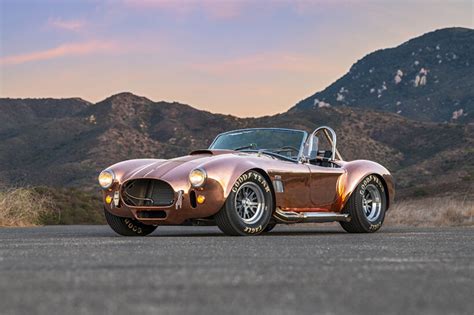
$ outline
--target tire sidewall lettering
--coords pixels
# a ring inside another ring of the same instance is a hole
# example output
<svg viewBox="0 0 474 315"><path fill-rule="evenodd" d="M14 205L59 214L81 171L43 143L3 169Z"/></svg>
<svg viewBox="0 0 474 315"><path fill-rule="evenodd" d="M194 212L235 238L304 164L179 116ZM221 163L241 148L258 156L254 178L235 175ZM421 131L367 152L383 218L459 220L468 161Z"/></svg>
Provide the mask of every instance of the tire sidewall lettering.
<svg viewBox="0 0 474 315"><path fill-rule="evenodd" d="M137 234L142 234L143 232L142 228L135 224L134 224L132 220L128 218L126 218L122 221L124 222L126 227L133 232Z"/></svg>
<svg viewBox="0 0 474 315"><path fill-rule="evenodd" d="M262 187L266 193L270 193L271 189L265 178L258 173L253 171L248 171L240 176L236 181L231 191L235 194L237 192L241 184L249 179L253 179L262 185Z"/></svg>
<svg viewBox="0 0 474 315"><path fill-rule="evenodd" d="M366 191L368 185L371 184L375 185L379 190L381 194L384 205L383 204L384 209L378 220L375 222L370 222L365 216L362 212L362 208L359 215L361 216L362 220L365 224L367 229L372 232L379 230L383 223L385 215L385 209L386 199L384 187L382 182L378 176L372 175L368 175L370 176L365 177L363 181L360 183L359 190L359 203L362 204L362 199L365 195Z"/></svg>
<svg viewBox="0 0 474 315"><path fill-rule="evenodd" d="M381 193L385 193L384 187L381 181L377 176L373 175L370 175L366 177L361 183L359 192L361 196L364 196L368 184L374 184L380 189Z"/></svg>
<svg viewBox="0 0 474 315"><path fill-rule="evenodd" d="M261 225L259 225L259 226L255 228L245 227L244 230L245 233L253 234L261 232L263 230L263 226Z"/></svg>

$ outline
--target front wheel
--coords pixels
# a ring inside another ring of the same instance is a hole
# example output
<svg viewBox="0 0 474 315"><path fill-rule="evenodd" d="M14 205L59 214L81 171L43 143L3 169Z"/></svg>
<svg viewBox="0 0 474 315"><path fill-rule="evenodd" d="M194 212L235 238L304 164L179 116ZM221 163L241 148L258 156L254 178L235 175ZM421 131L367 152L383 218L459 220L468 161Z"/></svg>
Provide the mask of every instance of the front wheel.
<svg viewBox="0 0 474 315"><path fill-rule="evenodd" d="M264 230L264 232L269 232L273 230L276 226L277 224L275 222L272 222L268 223L268 224Z"/></svg>
<svg viewBox="0 0 474 315"><path fill-rule="evenodd" d="M351 218L350 222L339 222L345 231L352 233L370 233L379 230L382 225L384 220L387 203L385 190L382 182L376 175L369 175L359 184L349 199L343 211L343 213L349 214Z"/></svg>
<svg viewBox="0 0 474 315"><path fill-rule="evenodd" d="M215 216L216 224L224 234L236 236L253 235L262 233L266 228L272 216L274 205L271 189L268 182L260 173L253 171L248 171L239 177L235 183L223 207Z"/></svg>
<svg viewBox="0 0 474 315"><path fill-rule="evenodd" d="M108 211L104 208L105 217L107 222L112 229L118 234L124 236L145 236L152 233L158 226L148 225L144 224L134 219L121 217L114 215Z"/></svg>

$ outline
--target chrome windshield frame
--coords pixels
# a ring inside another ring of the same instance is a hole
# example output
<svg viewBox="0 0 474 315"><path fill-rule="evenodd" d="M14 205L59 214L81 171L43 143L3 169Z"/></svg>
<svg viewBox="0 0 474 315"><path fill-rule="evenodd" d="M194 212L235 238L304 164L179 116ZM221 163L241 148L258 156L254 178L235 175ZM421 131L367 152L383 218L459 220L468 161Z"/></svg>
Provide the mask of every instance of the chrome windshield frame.
<svg viewBox="0 0 474 315"><path fill-rule="evenodd" d="M308 134L306 131L297 129L283 128L265 128L261 127L263 128L250 128L238 129L225 132L218 134L214 139L209 147L212 151L212 148L216 141L219 137L224 135L238 132L242 132L256 130L269 130L280 131L295 132L299 132L303 134L302 140L299 149L298 155L296 159L290 159L293 161L297 162L301 162L303 155L304 147L306 142L308 138ZM282 155L281 154L282 157L287 158L289 158ZM276 154L274 155L278 155L280 154Z"/></svg>

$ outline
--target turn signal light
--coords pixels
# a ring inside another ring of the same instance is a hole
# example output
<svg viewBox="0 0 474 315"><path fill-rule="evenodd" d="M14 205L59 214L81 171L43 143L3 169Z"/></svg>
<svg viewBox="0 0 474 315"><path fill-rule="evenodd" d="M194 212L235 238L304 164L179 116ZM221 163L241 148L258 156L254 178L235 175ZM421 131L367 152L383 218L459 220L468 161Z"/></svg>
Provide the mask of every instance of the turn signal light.
<svg viewBox="0 0 474 315"><path fill-rule="evenodd" d="M112 196L108 195L107 195L105 199L106 203L109 204L111 203L113 199Z"/></svg>
<svg viewBox="0 0 474 315"><path fill-rule="evenodd" d="M197 197L197 201L199 204L203 204L205 201L205 196L201 195L198 195Z"/></svg>

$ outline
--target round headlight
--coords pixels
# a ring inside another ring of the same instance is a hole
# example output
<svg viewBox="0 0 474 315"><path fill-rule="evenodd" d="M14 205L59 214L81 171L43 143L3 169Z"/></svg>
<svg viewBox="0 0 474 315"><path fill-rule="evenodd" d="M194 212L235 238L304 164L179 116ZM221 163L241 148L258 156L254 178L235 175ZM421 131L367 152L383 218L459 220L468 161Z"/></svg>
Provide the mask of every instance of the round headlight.
<svg viewBox="0 0 474 315"><path fill-rule="evenodd" d="M191 171L189 175L189 180L192 186L195 187L199 187L203 186L207 178L207 176L206 172L202 169L195 169Z"/></svg>
<svg viewBox="0 0 474 315"><path fill-rule="evenodd" d="M109 188L113 183L115 179L115 174L110 170L105 170L101 172L98 178L99 183L102 188L105 189Z"/></svg>

